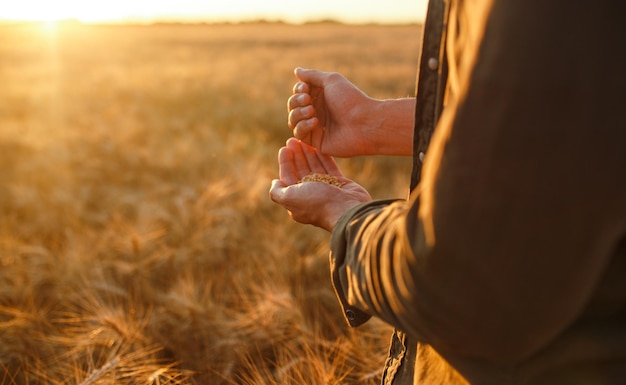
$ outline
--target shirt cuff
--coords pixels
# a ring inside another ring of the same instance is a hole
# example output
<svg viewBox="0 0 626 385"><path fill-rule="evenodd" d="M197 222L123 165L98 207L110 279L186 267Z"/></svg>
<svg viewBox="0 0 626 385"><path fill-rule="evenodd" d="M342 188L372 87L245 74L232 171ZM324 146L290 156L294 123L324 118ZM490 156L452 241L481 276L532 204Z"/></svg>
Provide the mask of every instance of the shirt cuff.
<svg viewBox="0 0 626 385"><path fill-rule="evenodd" d="M347 247L346 230L352 221L362 215L366 215L373 211L378 211L398 199L392 200L377 200L368 202L355 206L344 213L339 219L333 229L330 241L330 251L329 258L331 274L331 279L334 290L340 304L345 319L349 326L356 327L361 325L368 321L371 317L367 312L349 304L346 293L348 288L348 284L345 271L346 269L346 254Z"/></svg>

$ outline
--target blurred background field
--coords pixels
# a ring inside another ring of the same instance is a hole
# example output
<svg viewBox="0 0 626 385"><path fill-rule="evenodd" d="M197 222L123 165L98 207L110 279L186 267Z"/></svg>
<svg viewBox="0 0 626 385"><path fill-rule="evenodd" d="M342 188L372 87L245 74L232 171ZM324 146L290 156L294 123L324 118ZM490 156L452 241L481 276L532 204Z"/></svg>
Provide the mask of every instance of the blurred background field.
<svg viewBox="0 0 626 385"><path fill-rule="evenodd" d="M285 211L268 199L269 183L277 175L276 152L291 134L286 125L286 102L294 83L293 68L300 66L341 72L371 96L385 99L413 95L421 29L418 25L399 26L259 23L192 25L111 26L61 23L0 26L0 384L301 384L378 383L391 329L375 320L356 330L347 329L330 285L327 261L328 233L292 222ZM368 188L374 198L405 197L409 180L410 159L387 157L340 159L343 173Z"/></svg>

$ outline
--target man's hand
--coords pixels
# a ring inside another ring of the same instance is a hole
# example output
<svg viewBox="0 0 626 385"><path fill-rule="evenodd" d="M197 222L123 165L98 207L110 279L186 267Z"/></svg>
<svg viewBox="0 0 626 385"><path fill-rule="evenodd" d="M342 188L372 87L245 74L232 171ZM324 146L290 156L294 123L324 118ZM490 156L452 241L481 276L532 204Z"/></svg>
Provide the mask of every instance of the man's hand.
<svg viewBox="0 0 626 385"><path fill-rule="evenodd" d="M372 127L374 122L369 121L368 114L373 110L377 100L370 98L344 77L337 73L297 68L294 73L299 80L294 86L293 94L288 100L288 125L293 131L295 137L319 149L322 153L336 156L345 157L368 154L365 130Z"/></svg>
<svg viewBox="0 0 626 385"><path fill-rule="evenodd" d="M288 100L288 125L295 137L318 149L324 154L341 157L349 157L363 155L411 155L415 106L415 98L406 98L383 100L371 98L338 73L297 68L294 73L299 80L293 87L293 94Z"/></svg>
<svg viewBox="0 0 626 385"><path fill-rule="evenodd" d="M314 148L294 138L287 140L286 146L280 149L278 157L279 165L279 179L273 180L269 193L272 200L287 209L294 220L300 223L313 225L331 231L339 218L344 212L354 206L371 200L369 193L360 185L344 177L333 158L322 154ZM302 178L312 173L327 174L335 177L344 184L340 187L323 182L301 182Z"/></svg>

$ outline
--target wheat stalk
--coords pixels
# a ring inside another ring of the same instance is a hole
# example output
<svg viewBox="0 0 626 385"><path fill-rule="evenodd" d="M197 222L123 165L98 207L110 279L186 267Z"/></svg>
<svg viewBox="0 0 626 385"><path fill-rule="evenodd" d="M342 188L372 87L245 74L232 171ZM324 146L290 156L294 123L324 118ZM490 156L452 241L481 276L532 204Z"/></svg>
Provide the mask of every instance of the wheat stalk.
<svg viewBox="0 0 626 385"><path fill-rule="evenodd" d="M119 358L115 358L104 365L100 368L91 373L84 381L82 381L80 385L92 385L103 376L119 364Z"/></svg>

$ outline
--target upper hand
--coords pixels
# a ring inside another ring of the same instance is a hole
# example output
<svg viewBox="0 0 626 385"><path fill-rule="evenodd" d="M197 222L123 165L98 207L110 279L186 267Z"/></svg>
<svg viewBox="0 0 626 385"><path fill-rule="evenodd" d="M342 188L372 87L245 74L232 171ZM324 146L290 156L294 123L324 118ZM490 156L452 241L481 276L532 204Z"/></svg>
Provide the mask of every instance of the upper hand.
<svg viewBox="0 0 626 385"><path fill-rule="evenodd" d="M296 68L295 74L299 81L294 85L293 94L288 100L288 125L292 130L295 137L319 149L322 153L335 156L346 157L365 154L369 152L365 131L373 125L368 113L372 112L376 100L369 97L344 77L338 73Z"/></svg>
<svg viewBox="0 0 626 385"><path fill-rule="evenodd" d="M322 154L314 148L294 138L287 140L287 145L279 150L279 179L273 180L269 192L271 199L288 210L294 220L304 224L310 224L331 231L339 218L344 212L354 206L371 200L369 193L361 186L351 180L344 177L333 158ZM322 182L301 182L301 178L312 173L328 174L336 177L345 184L339 187Z"/></svg>

